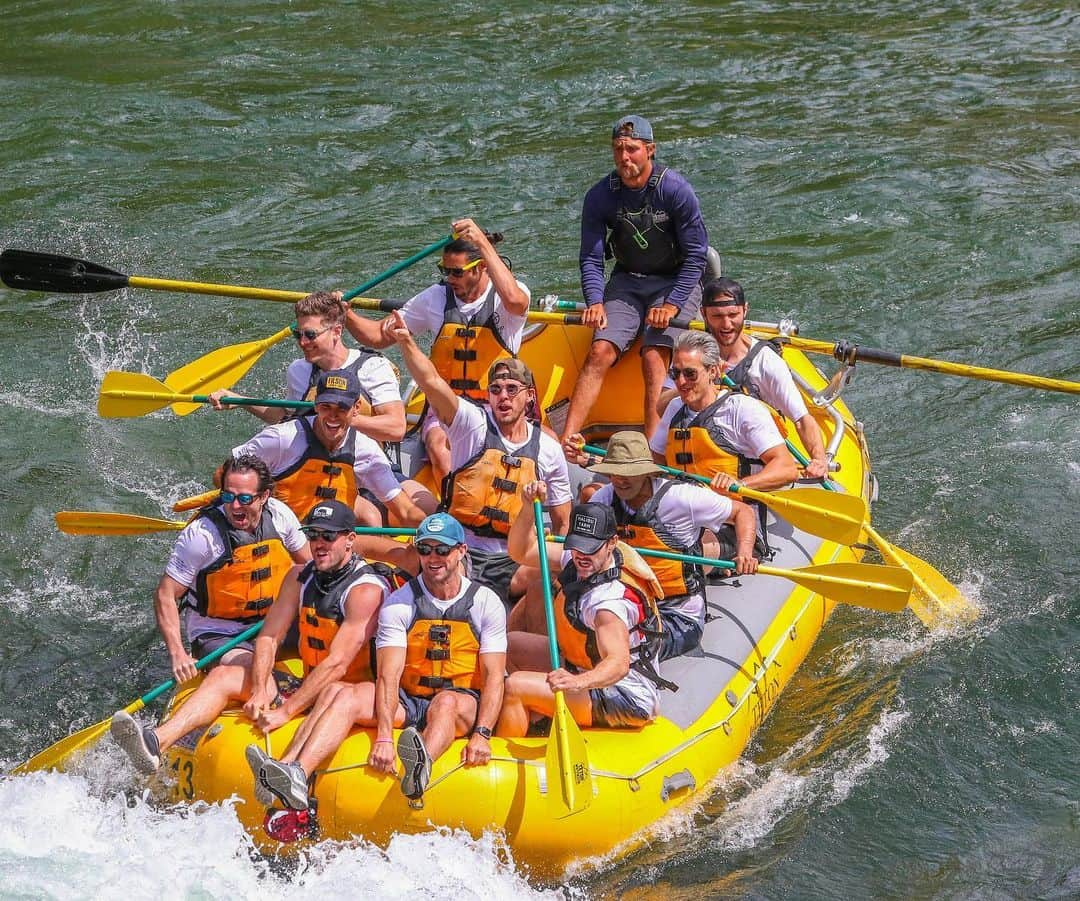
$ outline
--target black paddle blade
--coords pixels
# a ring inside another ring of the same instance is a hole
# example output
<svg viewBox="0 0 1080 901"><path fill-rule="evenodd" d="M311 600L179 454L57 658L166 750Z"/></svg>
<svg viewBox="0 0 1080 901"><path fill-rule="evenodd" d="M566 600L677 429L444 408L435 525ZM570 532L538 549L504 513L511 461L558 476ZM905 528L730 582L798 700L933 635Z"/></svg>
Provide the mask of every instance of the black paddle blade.
<svg viewBox="0 0 1080 901"><path fill-rule="evenodd" d="M9 287L22 290L41 291L53 293L76 293L83 294L123 289L128 283L128 276L116 271L92 262L75 258L31 251L8 249L0 253L0 280Z"/></svg>

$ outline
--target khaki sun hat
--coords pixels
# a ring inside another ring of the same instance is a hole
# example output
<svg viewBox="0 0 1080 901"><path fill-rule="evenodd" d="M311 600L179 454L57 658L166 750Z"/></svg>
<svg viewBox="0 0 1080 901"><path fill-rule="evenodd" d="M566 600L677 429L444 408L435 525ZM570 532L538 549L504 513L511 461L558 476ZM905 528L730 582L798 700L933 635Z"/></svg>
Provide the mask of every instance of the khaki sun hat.
<svg viewBox="0 0 1080 901"><path fill-rule="evenodd" d="M603 474L623 476L637 476L654 474L663 471L653 460L648 442L643 433L632 431L622 431L614 434L609 441L605 458L601 463L591 467L590 471Z"/></svg>

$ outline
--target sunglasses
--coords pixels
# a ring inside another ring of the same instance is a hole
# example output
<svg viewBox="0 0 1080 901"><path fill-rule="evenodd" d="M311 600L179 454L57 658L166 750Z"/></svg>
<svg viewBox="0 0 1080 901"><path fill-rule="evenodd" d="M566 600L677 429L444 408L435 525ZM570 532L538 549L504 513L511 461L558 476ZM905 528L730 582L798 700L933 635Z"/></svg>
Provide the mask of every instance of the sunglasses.
<svg viewBox="0 0 1080 901"><path fill-rule="evenodd" d="M453 546L442 544L421 543L413 546L419 556L426 557L434 553L441 557L446 557L457 548Z"/></svg>
<svg viewBox="0 0 1080 901"><path fill-rule="evenodd" d="M688 367L682 368L673 366L669 368L668 373L673 381L678 381L681 375L687 382L696 382L702 370L694 367Z"/></svg>
<svg viewBox="0 0 1080 901"><path fill-rule="evenodd" d="M483 261L481 257L461 267L447 267L440 263L436 263L436 269L445 277L460 277L477 266Z"/></svg>
<svg viewBox="0 0 1080 901"><path fill-rule="evenodd" d="M488 393L495 396L498 396L504 393L511 398L516 397L521 391L526 390L527 386L516 383L506 383L494 384L488 385Z"/></svg>
<svg viewBox="0 0 1080 901"><path fill-rule="evenodd" d="M251 505L259 496L259 494L242 493L238 493L222 490L219 495L221 502L227 504L237 501L243 506Z"/></svg>
<svg viewBox="0 0 1080 901"><path fill-rule="evenodd" d="M344 531L334 531L315 528L308 528L306 527L301 529L309 541L319 541L332 542L342 535L348 533Z"/></svg>
<svg viewBox="0 0 1080 901"><path fill-rule="evenodd" d="M334 326L327 326L320 330L308 329L300 329L294 326L291 330L294 339L298 341L304 340L313 341L324 333L330 330Z"/></svg>

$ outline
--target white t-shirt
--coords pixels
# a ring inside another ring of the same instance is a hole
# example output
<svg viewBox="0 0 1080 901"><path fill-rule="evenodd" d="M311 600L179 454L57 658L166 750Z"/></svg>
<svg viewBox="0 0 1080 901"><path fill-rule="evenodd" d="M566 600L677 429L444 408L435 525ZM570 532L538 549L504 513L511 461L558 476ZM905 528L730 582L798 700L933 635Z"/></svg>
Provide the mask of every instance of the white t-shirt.
<svg viewBox="0 0 1080 901"><path fill-rule="evenodd" d="M447 430L451 460L451 471L455 471L463 466L478 453L485 444L487 422L497 429L488 407L482 407L465 400L459 400L457 413ZM545 482L548 489L547 504L552 507L572 501L573 495L570 486L566 459L558 442L541 430L537 459L537 478ZM466 527L466 542L470 548L486 552L505 553L507 545L505 539L479 537ZM503 443L508 453L515 453L530 441L537 426L527 422L527 438L521 443L511 443L504 438Z"/></svg>
<svg viewBox="0 0 1080 901"><path fill-rule="evenodd" d="M581 597L579 604L581 621L587 628L594 630L598 612L605 610L615 614L624 624L628 631L631 651L643 641L640 631L633 631L640 621L638 605L627 597L628 586L617 580L588 589ZM615 685L628 696L633 698L642 710L651 710L654 716L659 710L659 694L657 686L645 676L632 669ZM563 568L571 561L570 551L564 551L561 558ZM653 666L659 674L659 661L654 659Z"/></svg>
<svg viewBox="0 0 1080 901"><path fill-rule="evenodd" d="M402 402L398 378L391 363L383 356L377 355L369 357L357 371L358 380L366 398L373 407L389 403ZM301 400L308 391L314 365L301 358L291 362L287 370L287 381L286 400ZM350 348L342 368L352 365L361 354L357 348Z"/></svg>
<svg viewBox="0 0 1080 901"><path fill-rule="evenodd" d="M747 380L754 388L761 399L793 422L797 421L808 413L807 407L787 365L781 356L768 347L759 351L750 365L747 374ZM751 335L750 342L751 349L761 341Z"/></svg>
<svg viewBox="0 0 1080 901"><path fill-rule="evenodd" d="M475 594L469 616L479 638L479 653L505 653L507 649L506 612L503 603L492 590L481 585ZM411 584L406 584L387 597L380 611L376 636L376 649L387 647L406 648L408 632L414 618L413 588ZM418 578L422 591L442 614L459 600L473 583L463 576L460 592L451 599L445 601L434 597L428 592L422 573Z"/></svg>
<svg viewBox="0 0 1080 901"><path fill-rule="evenodd" d="M414 337L428 332L436 336L444 324L446 286L435 284L411 298L400 310L405 325ZM520 347L523 333L527 320L525 315L514 314L507 310L500 296L496 291L494 310L496 328L510 352L516 355ZM464 304L455 296L455 303L466 317L474 315L481 310L487 293L486 289L477 300ZM532 296L524 283L517 281L517 285L528 297Z"/></svg>
<svg viewBox="0 0 1080 901"><path fill-rule="evenodd" d="M713 415L713 423L726 442L747 458L760 459L762 454L774 447L784 445L784 440L770 414L762 402L740 393L732 393ZM680 397L674 397L663 411L658 428L650 440L650 447L655 453L663 455L666 448L671 420L685 405Z"/></svg>
<svg viewBox="0 0 1080 901"><path fill-rule="evenodd" d="M675 483L669 488L661 499L656 511L656 518L676 542L688 547L698 541L704 528L716 532L731 517L733 509L731 499L716 493L703 486ZM699 622L704 618L704 594L690 595L684 602L668 607ZM607 483L593 495L590 502L614 506L615 496L613 486ZM653 494L657 493L666 480L661 478L652 478ZM624 507L632 513L638 512L623 502Z"/></svg>
<svg viewBox="0 0 1080 901"><path fill-rule="evenodd" d="M179 535L165 568L165 574L187 588L194 588L198 573L222 556L226 550L225 542L214 526L205 517L199 517L186 526ZM272 523L290 553L298 551L306 545L307 539L300 530L300 522L291 509L275 498L270 498L267 503ZM185 626L190 641L202 634L211 633L225 635L238 634L251 624L203 616L189 607L186 613Z"/></svg>
<svg viewBox="0 0 1080 901"><path fill-rule="evenodd" d="M234 458L244 454L253 454L263 460L274 475L284 472L300 460L308 446L306 436L300 420L296 419L267 426L247 442L233 449L232 453ZM353 468L358 486L369 490L384 504L394 499L402 490L380 445L368 436L350 429L350 433L354 436L354 461ZM313 422L315 416L307 416L308 423Z"/></svg>

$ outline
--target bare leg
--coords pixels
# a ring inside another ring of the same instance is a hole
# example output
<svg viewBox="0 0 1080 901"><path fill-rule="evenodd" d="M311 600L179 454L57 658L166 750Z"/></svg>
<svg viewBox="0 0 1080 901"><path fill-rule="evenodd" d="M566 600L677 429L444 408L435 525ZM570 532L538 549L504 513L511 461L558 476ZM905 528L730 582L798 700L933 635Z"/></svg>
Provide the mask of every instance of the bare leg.
<svg viewBox="0 0 1080 901"><path fill-rule="evenodd" d="M402 489L409 498L427 515L435 512L438 506L438 501L428 488L416 481L409 479L401 484ZM398 525L395 514L390 514L391 525ZM446 464L449 465L449 459Z"/></svg>
<svg viewBox="0 0 1080 901"><path fill-rule="evenodd" d="M547 632L546 614L543 598L543 589L539 582L535 582L529 586L524 595L513 607L510 611L507 618L507 631L516 631L524 633L533 633L546 636Z"/></svg>
<svg viewBox="0 0 1080 901"><path fill-rule="evenodd" d="M342 686L331 703L321 715L303 746L295 758L306 774L311 774L325 761L330 758L349 734L355 724L370 725L374 720L374 702L375 692L374 683L369 682ZM395 718L395 726L400 726L404 721L404 712L399 706Z"/></svg>
<svg viewBox="0 0 1080 901"><path fill-rule="evenodd" d="M161 751L165 750L193 729L209 724L233 701L244 701L250 696L249 678L252 654L246 653L234 663L220 665L212 669L198 688L168 720L155 729Z"/></svg>
<svg viewBox="0 0 1080 901"><path fill-rule="evenodd" d="M278 759L286 763L294 761L321 717L334 701L339 691L346 687L346 683L334 682L327 686L321 691L312 707L304 718L285 751Z"/></svg>
<svg viewBox="0 0 1080 901"><path fill-rule="evenodd" d="M471 729L476 717L477 709L477 700L471 696L460 692L443 690L438 692L431 701L427 714L427 725L421 734L429 759L433 761L439 758L446 750L454 738L466 735Z"/></svg>
<svg viewBox="0 0 1080 901"><path fill-rule="evenodd" d="M651 438L659 424L660 418L657 408L663 384L669 364L670 352L667 348L651 346L642 350L642 368L644 384L644 406L643 415L644 431L647 438Z"/></svg>
<svg viewBox="0 0 1080 901"><path fill-rule="evenodd" d="M550 670L550 649L547 637L531 633L518 631L509 631L508 636L507 668L510 673L521 670L540 672L546 672Z"/></svg>
<svg viewBox="0 0 1080 901"><path fill-rule="evenodd" d="M447 435L440 425L436 425L424 434L423 439L427 454L437 485L441 485L450 470L451 460Z"/></svg>
<svg viewBox="0 0 1080 901"><path fill-rule="evenodd" d="M380 527L384 524L381 511L370 501L362 496L358 496L354 503L354 511L358 524L363 526Z"/></svg>
<svg viewBox="0 0 1080 901"><path fill-rule="evenodd" d="M511 673L506 682L504 700L497 727L498 736L507 737L520 737L526 735L532 714L551 716L554 712L554 695L547 683L547 672L522 671ZM563 694L574 721L583 726L592 726L592 702L588 691L572 691Z"/></svg>
<svg viewBox="0 0 1080 901"><path fill-rule="evenodd" d="M563 439L572 434L580 431L598 397L607 373L618 359L617 349L611 342L601 339L593 342L585 362L579 374L571 399L563 435Z"/></svg>
<svg viewBox="0 0 1080 901"><path fill-rule="evenodd" d="M540 569L536 567L521 565L514 573L511 580L509 588L509 594L512 601L517 599L525 595L531 585L537 584L540 577Z"/></svg>

